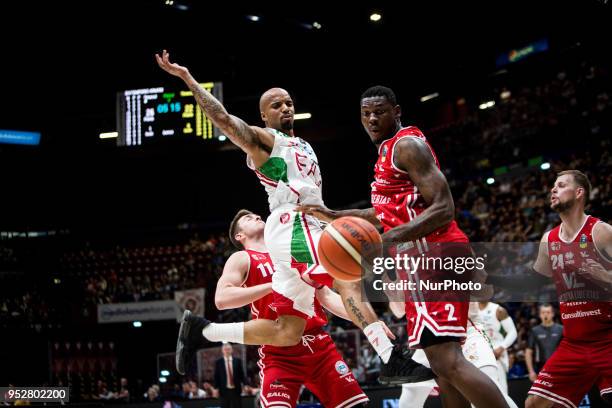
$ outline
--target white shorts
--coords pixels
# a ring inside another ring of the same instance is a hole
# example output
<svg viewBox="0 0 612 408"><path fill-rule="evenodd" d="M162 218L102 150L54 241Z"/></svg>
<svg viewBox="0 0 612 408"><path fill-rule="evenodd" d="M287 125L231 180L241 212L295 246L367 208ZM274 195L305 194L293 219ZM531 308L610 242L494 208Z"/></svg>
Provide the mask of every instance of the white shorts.
<svg viewBox="0 0 612 408"><path fill-rule="evenodd" d="M272 276L272 287L274 294L274 302L273 306L279 315L293 315L305 318L314 316L315 285L304 282L303 276L307 275L316 282L324 282L331 278L319 264L319 259L317 253L317 246L323 230L323 225L317 218L293 211L294 205L287 207L281 207L273 211L267 219L264 234L265 243L275 268L275 272Z"/></svg>

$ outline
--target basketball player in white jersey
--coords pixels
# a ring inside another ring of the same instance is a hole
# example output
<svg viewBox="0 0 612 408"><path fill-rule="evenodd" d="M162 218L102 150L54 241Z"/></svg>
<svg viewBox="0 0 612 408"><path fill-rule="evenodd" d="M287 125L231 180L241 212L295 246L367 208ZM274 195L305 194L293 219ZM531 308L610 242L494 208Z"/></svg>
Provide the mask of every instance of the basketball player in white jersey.
<svg viewBox="0 0 612 408"><path fill-rule="evenodd" d="M187 68L169 61L169 55L164 49L162 56L156 55L157 64L167 72L182 79L192 92L199 106L210 120L236 145L247 154L247 165L254 171L267 193L271 213L266 222L265 239L266 245L275 267L272 284L278 320L260 319L237 323L215 324L186 312L182 320L177 343L177 371L184 374L186 362L191 361L202 340L200 333L209 341L225 341L242 344L282 346L292 346L300 343L308 319L315 314L314 307L315 289L322 286L333 286L340 294L351 320L363 330L370 343L382 360L381 375L404 382L420 381L434 377L433 372L410 359L404 348L393 346L385 329L370 304L362 299L360 283L334 281L319 264L317 248L323 229L321 222L315 217L296 210L299 205L322 205L322 180L317 158L309 143L293 135L294 106L290 95L283 89L273 88L265 92L260 99L261 117L267 128L250 126L241 119L228 113L224 106L195 80Z"/></svg>
<svg viewBox="0 0 612 408"><path fill-rule="evenodd" d="M483 324L480 320L478 302L470 302L468 315L467 336L465 342L462 346L462 350L465 358L473 364L489 377L501 390L497 365L491 342L484 332ZM436 385L435 380L422 381L424 382L402 384L402 391L399 402L399 408L422 408L431 392ZM390 302L390 308L396 317L401 319L405 314L405 303L397 302ZM422 349L417 349L412 358L417 362L426 366L430 366L425 353ZM502 392L505 399L510 408L517 408L516 404L509 396L507 392ZM441 394L442 401L445 403L443 394Z"/></svg>
<svg viewBox="0 0 612 408"><path fill-rule="evenodd" d="M517 340L517 331L514 322L503 307L493 302L479 302L479 317L484 326L485 333L489 336L493 344L495 356L497 360L497 365L499 373L499 383L503 392L507 395L508 391L507 375L509 368L509 359L507 349ZM506 334L502 335L501 328Z"/></svg>

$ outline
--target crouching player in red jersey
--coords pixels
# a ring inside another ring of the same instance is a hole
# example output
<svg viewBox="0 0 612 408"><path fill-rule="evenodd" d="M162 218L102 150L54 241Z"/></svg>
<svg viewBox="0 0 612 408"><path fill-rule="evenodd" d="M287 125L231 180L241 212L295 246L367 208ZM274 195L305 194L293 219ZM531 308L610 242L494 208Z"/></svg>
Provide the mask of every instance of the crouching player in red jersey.
<svg viewBox="0 0 612 408"><path fill-rule="evenodd" d="M421 253L433 254L439 257L470 256L469 241L454 220L454 203L447 180L442 172L435 154L422 132L416 127L401 127L401 109L392 90L382 86L375 86L365 91L361 98L361 120L363 126L378 150L379 156L375 166L371 197L372 209L334 211L321 206L304 206L297 209L328 221L343 216L358 216L384 228L383 242L391 244L409 243ZM427 298L417 290L408 294L406 305L406 315L408 322L409 345L413 348L423 348L436 377L446 406L466 406L468 400L477 407L490 408L507 407L504 397L491 379L466 360L462 352L461 343L465 338L470 295L469 291L454 290L449 300ZM425 271L423 273L434 279L457 278L456 270L441 276L440 271Z"/></svg>
<svg viewBox="0 0 612 408"><path fill-rule="evenodd" d="M349 320L340 296L327 287L323 286L316 291L315 308L315 316L308 319L301 343L294 346L280 347L265 345L259 348L259 361L261 385L261 405L265 408L288 408L296 406L302 384L306 386L320 401L323 406L330 407L347 408L368 403L368 398L358 384L350 369L337 350L330 336L321 328L328 322L321 305L336 315ZM215 302L218 309L238 308L250 304L253 319L277 319L276 313L273 309L272 276L274 272L273 264L265 246L264 237L265 222L257 215L247 210L241 210L236 215L230 226L230 238L233 244L242 251L234 253L228 260L217 285Z"/></svg>
<svg viewBox="0 0 612 408"><path fill-rule="evenodd" d="M526 408L546 408L554 406L576 408L586 393L595 385L599 388L602 397L608 404L612 402L612 292L612 226L584 213L591 187L586 175L576 170L567 170L559 173L551 192L551 208L560 214L561 224L543 235L534 269L538 272L553 279L557 290L563 327L563 338L559 346L541 370L533 384L526 402Z"/></svg>

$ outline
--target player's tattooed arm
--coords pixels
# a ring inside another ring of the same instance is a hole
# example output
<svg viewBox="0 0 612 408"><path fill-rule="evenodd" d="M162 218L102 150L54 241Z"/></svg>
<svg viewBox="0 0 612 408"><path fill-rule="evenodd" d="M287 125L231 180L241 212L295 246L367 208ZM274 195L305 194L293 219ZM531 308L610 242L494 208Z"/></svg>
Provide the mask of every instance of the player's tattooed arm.
<svg viewBox="0 0 612 408"><path fill-rule="evenodd" d="M155 56L158 64L162 69L169 73L182 79L192 92L199 106L213 123L218 128L235 144L248 154L257 159L261 153L270 153L273 146L274 140L272 135L260 128L249 125L241 119L228 113L222 103L196 81L187 68L178 64L170 62L168 52L164 50L161 57L157 54Z"/></svg>
<svg viewBox="0 0 612 408"><path fill-rule="evenodd" d="M402 139L396 144L394 154L394 164L400 169L406 171L415 185L428 206L423 212L410 222L394 228L383 234L383 241L390 242L410 241L423 237L446 225L453 220L455 208L450 189L445 177L438 168L431 151L424 141L413 137Z"/></svg>
<svg viewBox="0 0 612 408"><path fill-rule="evenodd" d="M347 297L345 305L348 312L356 318L352 321L359 323L361 330L368 326L368 324L365 318L362 313L357 306L355 300L351 297Z"/></svg>

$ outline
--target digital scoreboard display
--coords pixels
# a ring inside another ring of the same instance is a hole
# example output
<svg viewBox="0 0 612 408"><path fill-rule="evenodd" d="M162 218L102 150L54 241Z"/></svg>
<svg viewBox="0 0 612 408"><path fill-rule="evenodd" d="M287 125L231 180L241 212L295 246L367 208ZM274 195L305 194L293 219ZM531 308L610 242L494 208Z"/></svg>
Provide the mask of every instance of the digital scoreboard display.
<svg viewBox="0 0 612 408"><path fill-rule="evenodd" d="M117 96L117 121L118 137L117 142L119 146L139 146L158 142L165 138L179 139L194 138L205 140L217 139L221 133L204 114L198 105L190 90L169 90L163 87L120 91ZM210 82L201 85L223 103L222 82Z"/></svg>

